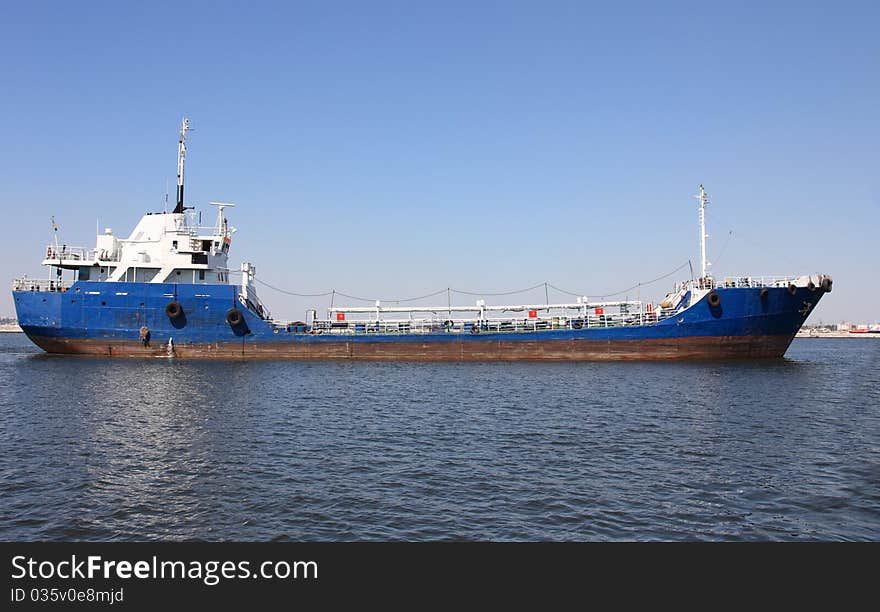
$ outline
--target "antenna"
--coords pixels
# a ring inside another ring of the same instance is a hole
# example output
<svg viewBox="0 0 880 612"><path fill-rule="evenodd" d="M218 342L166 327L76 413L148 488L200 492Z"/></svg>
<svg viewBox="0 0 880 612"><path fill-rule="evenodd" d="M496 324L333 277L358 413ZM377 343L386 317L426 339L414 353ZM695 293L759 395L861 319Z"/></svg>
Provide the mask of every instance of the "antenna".
<svg viewBox="0 0 880 612"><path fill-rule="evenodd" d="M190 122L188 118L183 118L181 125L178 152L177 194L177 201L176 206L173 212L179 214L184 212L184 165L186 153L186 146L185 141L187 132L190 128Z"/></svg>
<svg viewBox="0 0 880 612"><path fill-rule="evenodd" d="M225 219L223 215L223 212L225 208L237 206L233 203L213 202L209 202L210 205L218 207L218 213L216 229L218 235L228 236L228 230Z"/></svg>
<svg viewBox="0 0 880 612"><path fill-rule="evenodd" d="M707 259L707 243L708 234L706 233L705 214L705 207L710 203L708 194L706 193L702 184L699 185L699 193L695 196L700 202L699 212L700 230L701 264L701 279L708 276L708 268L712 265Z"/></svg>
<svg viewBox="0 0 880 612"><path fill-rule="evenodd" d="M58 236L58 227L55 221L54 214L51 218L51 223L54 234L55 252L57 257L60 259L60 255L58 255L59 251Z"/></svg>

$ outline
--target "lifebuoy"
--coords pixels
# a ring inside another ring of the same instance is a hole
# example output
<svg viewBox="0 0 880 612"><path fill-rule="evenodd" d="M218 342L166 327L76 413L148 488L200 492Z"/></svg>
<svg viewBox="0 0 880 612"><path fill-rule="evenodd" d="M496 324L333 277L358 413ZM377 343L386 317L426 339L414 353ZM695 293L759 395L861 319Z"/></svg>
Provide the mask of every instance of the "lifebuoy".
<svg viewBox="0 0 880 612"><path fill-rule="evenodd" d="M793 284L789 284L788 286L788 290L789 294L794 295L792 296L796 295L797 291L797 287Z"/></svg>
<svg viewBox="0 0 880 612"><path fill-rule="evenodd" d="M172 301L167 304L165 308L165 312L167 316L171 319L176 319L180 317L183 313L182 307L180 303L176 301Z"/></svg>
<svg viewBox="0 0 880 612"><path fill-rule="evenodd" d="M766 301L769 295L769 290L766 288L762 288L760 292L760 298L762 301Z"/></svg>
<svg viewBox="0 0 880 612"><path fill-rule="evenodd" d="M454 326L454 322L451 320L448 320L444 321L443 326L446 330L452 330Z"/></svg>
<svg viewBox="0 0 880 612"><path fill-rule="evenodd" d="M480 329L478 325L473 325L470 330L470 333L475 335L480 333Z"/></svg>
<svg viewBox="0 0 880 612"><path fill-rule="evenodd" d="M721 305L721 300L720 296L718 292L712 289L707 296L707 301L708 305L712 308L716 308Z"/></svg>
<svg viewBox="0 0 880 612"><path fill-rule="evenodd" d="M822 280L821 287L825 292L831 292L833 283L832 279L827 277Z"/></svg>
<svg viewBox="0 0 880 612"><path fill-rule="evenodd" d="M227 311L226 316L226 320L229 325L233 327L239 326L243 323L244 319L242 312L234 307Z"/></svg>
<svg viewBox="0 0 880 612"><path fill-rule="evenodd" d="M571 321L571 325L573 329L582 329L583 325L583 321L579 319L575 319Z"/></svg>

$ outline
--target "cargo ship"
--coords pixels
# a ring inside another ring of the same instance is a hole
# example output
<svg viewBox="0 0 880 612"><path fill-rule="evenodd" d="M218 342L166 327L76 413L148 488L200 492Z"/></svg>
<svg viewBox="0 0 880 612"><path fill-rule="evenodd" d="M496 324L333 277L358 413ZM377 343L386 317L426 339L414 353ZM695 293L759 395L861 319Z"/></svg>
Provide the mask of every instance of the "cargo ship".
<svg viewBox="0 0 880 612"><path fill-rule="evenodd" d="M97 236L95 248L60 246L54 221L55 241L45 247L42 265L50 269L50 279L16 278L12 289L19 325L32 341L48 353L86 355L185 358L485 361L543 360L566 361L782 358L793 338L823 295L832 289L832 277L822 274L777 277L747 276L715 279L707 259L706 208L710 201L701 184L699 192L700 276L679 282L657 303L634 300L593 300L583 295L570 302L490 305L483 298L468 306L446 304L408 307L376 301L368 306L349 306L332 303L328 309L311 309L302 322L274 319L257 294L255 266L244 262L235 272L227 266L234 231L225 214L235 204L211 202L217 208L216 223L202 227L193 207L184 206L184 169L189 121L184 119L179 132L176 204L171 212L146 213L127 238L117 237L110 228Z"/></svg>

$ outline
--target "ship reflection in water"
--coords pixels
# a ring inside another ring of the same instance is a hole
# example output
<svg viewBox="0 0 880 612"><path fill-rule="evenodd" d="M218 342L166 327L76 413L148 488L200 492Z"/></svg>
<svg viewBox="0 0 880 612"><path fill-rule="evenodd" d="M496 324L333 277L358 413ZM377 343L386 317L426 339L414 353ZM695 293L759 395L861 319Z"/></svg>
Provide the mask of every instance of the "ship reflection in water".
<svg viewBox="0 0 880 612"><path fill-rule="evenodd" d="M880 343L840 340L795 340L788 359L761 362L488 364L203 361L156 359L59 358L41 354L19 334L0 336L0 537L6 540L181 540L570 539L877 539L880 483L877 478L880 392Z"/></svg>

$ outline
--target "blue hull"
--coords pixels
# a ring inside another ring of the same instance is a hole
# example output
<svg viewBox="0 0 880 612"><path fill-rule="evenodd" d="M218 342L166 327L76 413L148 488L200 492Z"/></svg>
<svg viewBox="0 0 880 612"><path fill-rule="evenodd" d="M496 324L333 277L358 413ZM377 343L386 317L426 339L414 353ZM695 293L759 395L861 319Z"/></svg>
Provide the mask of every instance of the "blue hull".
<svg viewBox="0 0 880 612"><path fill-rule="evenodd" d="M14 298L20 326L33 341L48 352L113 355L165 355L172 340L173 355L183 357L238 357L475 360L552 359L567 360L763 357L780 357L823 294L821 289L798 288L793 294L786 288L768 288L763 299L759 288L717 288L721 305L712 309L704 298L674 316L652 324L636 326L469 334L440 332L412 334L317 334L271 323L239 305L237 285L209 285L87 282L78 282L65 292L14 291ZM228 310L238 306L245 320L232 328L225 320ZM165 312L171 300L179 302L184 314L172 320ZM150 329L150 345L145 346L139 335L143 327Z"/></svg>

